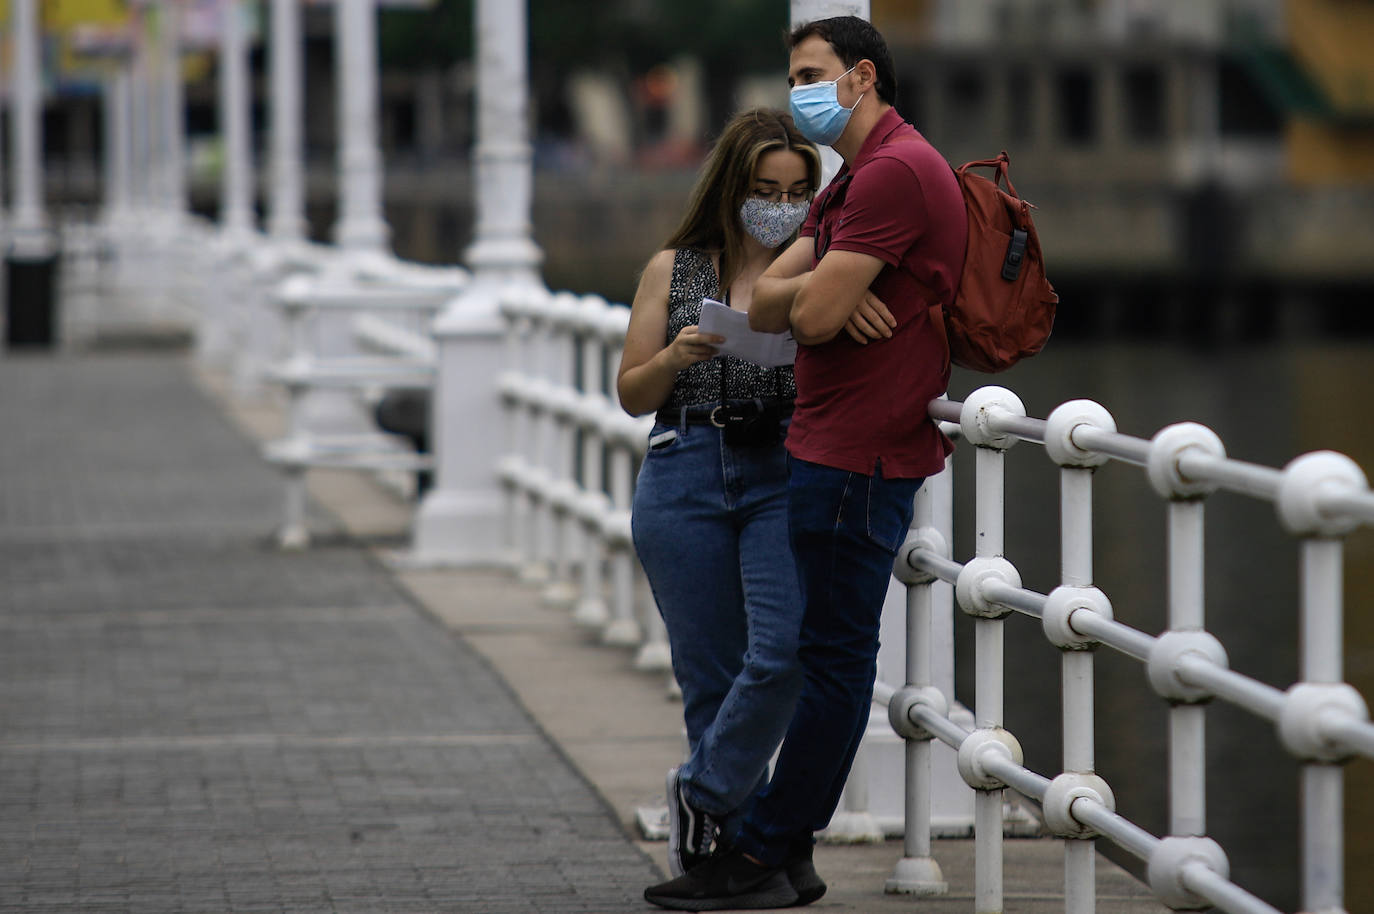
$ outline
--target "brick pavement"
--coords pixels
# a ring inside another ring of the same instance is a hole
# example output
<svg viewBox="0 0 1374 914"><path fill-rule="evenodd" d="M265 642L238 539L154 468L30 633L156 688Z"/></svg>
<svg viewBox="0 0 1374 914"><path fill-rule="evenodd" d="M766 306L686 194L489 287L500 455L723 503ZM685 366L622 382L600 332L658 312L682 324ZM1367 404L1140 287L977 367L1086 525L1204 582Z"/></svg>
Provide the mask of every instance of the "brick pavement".
<svg viewBox="0 0 1374 914"><path fill-rule="evenodd" d="M0 356L0 911L166 912L608 912L646 909L639 893L659 872L621 829L614 814L530 719L485 661L413 602L364 545L338 535L301 554L273 550L267 528L280 511L280 478L193 384L179 355Z"/></svg>

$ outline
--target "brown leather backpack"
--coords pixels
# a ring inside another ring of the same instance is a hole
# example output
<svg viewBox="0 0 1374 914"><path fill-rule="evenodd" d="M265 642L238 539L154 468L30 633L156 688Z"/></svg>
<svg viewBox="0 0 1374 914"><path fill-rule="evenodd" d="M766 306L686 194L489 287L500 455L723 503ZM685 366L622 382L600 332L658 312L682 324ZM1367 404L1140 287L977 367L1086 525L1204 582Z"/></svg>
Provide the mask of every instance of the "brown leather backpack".
<svg viewBox="0 0 1374 914"><path fill-rule="evenodd" d="M949 305L934 304L931 309L932 325L944 330L949 356L955 365L983 372L998 372L1041 350L1051 334L1058 297L1046 277L1041 248L1031 216L1031 204L1019 197L1008 177L1009 156L1005 150L996 158L969 162L954 170L967 207L968 239L964 265L953 301ZM992 168L997 172L992 180L971 172L975 168Z"/></svg>

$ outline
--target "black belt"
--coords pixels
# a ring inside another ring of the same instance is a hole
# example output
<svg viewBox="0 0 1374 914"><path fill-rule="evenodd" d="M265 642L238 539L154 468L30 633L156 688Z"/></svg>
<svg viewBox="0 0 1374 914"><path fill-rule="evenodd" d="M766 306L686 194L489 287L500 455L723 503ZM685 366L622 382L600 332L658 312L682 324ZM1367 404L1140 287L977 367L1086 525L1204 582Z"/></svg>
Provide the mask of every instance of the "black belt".
<svg viewBox="0 0 1374 914"><path fill-rule="evenodd" d="M655 419L658 424L680 427L691 425L711 425L722 427L717 412L721 407L719 403L710 403L671 408L664 408L657 411ZM793 402L789 400L730 400L731 408L744 409L752 406L756 408L758 414L778 419L789 417L793 411Z"/></svg>

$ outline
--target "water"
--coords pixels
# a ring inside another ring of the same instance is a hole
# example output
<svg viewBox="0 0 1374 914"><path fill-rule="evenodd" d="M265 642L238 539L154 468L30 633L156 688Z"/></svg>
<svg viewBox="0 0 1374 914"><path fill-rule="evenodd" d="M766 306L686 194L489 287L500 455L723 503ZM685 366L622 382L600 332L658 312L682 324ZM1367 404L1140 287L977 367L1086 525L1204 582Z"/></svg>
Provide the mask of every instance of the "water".
<svg viewBox="0 0 1374 914"><path fill-rule="evenodd" d="M1217 431L1232 458L1277 467L1312 449L1340 450L1374 473L1374 406L1362 398L1374 395L1374 344L1314 343L1199 349L1177 343L1139 344L1053 341L1044 353L998 376L957 371L949 393L954 400L987 383L1016 390L1031 416L1042 418L1064 400L1089 397L1111 410L1121 432L1147 438L1174 421L1197 421ZM1206 500L1206 625L1227 648L1232 668L1282 689L1298 678L1298 543L1281 530L1271 504L1219 492ZM1228 850L1233 880L1286 911L1299 908L1298 768L1280 749L1272 726L1218 701L1208 711L1208 831ZM1167 627L1166 504L1152 492L1138 467L1110 463L1095 474L1095 582L1110 596L1117 619L1153 635ZM1167 834L1167 707L1150 691L1142 664L1107 649L1096 654L1098 770L1116 790L1118 811L1156 834ZM1023 743L1029 768L1049 774L1060 770L1059 659L1034 620L1015 614L1006 629L1006 725ZM1038 445L1021 443L1007 454L1006 554L1017 566L1027 587L1047 593L1058 582L1058 470ZM1346 543L1346 678L1368 697L1374 691L1374 531L1359 531ZM1369 910L1374 884L1374 763L1360 762L1347 770L1347 908ZM956 475L956 559L972 555L972 459ZM956 619L958 697L971 707L974 699L971 619Z"/></svg>

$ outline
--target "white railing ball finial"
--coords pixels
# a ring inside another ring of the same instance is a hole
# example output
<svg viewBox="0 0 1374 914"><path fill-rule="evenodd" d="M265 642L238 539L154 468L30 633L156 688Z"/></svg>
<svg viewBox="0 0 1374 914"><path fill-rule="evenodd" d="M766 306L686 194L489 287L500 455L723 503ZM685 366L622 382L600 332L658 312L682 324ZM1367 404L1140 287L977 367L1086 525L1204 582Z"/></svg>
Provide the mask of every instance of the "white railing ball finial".
<svg viewBox="0 0 1374 914"><path fill-rule="evenodd" d="M1115 797L1110 787L1104 779L1093 773L1064 772L1055 777L1046 790L1042 803L1042 809L1047 827L1058 837L1084 839L1097 836L1096 830L1074 818L1072 808L1075 801L1082 799L1093 802L1115 813Z"/></svg>
<svg viewBox="0 0 1374 914"><path fill-rule="evenodd" d="M934 573L917 568L911 561L914 553L922 552L943 558L948 558L950 554L948 543L939 529L927 525L908 532L908 537L898 551L893 567L893 575L903 584L914 585L931 583L938 578Z"/></svg>
<svg viewBox="0 0 1374 914"><path fill-rule="evenodd" d="M972 789L987 791L1002 789L1008 785L988 769L988 763L999 759L1021 767L1024 761L1024 755L1021 746L1013 734L1001 728L986 728L972 731L961 742L957 751L957 767L962 778Z"/></svg>
<svg viewBox="0 0 1374 914"><path fill-rule="evenodd" d="M1023 585L1018 570L1006 559L1000 556L981 556L969 560L960 572L955 586L956 598L961 609L968 615L988 619L1000 619L1011 613L1013 608L991 601L985 591L990 583L999 583L1017 589Z"/></svg>
<svg viewBox="0 0 1374 914"><path fill-rule="evenodd" d="M1180 676L1181 660L1187 654L1197 654L1224 669L1229 667L1229 659L1224 647L1216 637L1207 632L1171 630L1162 633L1156 640L1151 650L1147 664L1148 678L1155 692L1162 697L1174 703L1195 704L1208 701L1214 696L1208 689L1186 683Z"/></svg>
<svg viewBox="0 0 1374 914"><path fill-rule="evenodd" d="M1226 455L1224 444L1214 431L1198 423L1186 422L1168 426L1157 433L1151 441L1147 467L1147 471L1151 484L1160 496L1172 500L1191 500L1206 496L1216 488L1215 483L1189 479L1182 475L1178 460L1185 451L1196 448L1211 456L1223 459Z"/></svg>
<svg viewBox="0 0 1374 914"><path fill-rule="evenodd" d="M1062 585L1053 589L1047 596L1043 609L1042 626L1047 639L1061 649L1078 651L1094 649L1099 644L1096 640L1081 634L1072 627L1072 616L1079 611L1091 612L1109 621L1114 619L1112 606L1107 596L1099 588Z"/></svg>
<svg viewBox="0 0 1374 914"><path fill-rule="evenodd" d="M1212 838L1171 836L1163 839L1150 855L1147 870L1147 880L1151 889L1164 904L1175 910L1208 909L1213 905L1186 887L1184 871L1192 866L1200 865L1224 878L1229 879L1229 862L1223 849Z"/></svg>
<svg viewBox="0 0 1374 914"><path fill-rule="evenodd" d="M1276 502L1280 522L1290 533L1300 536L1338 537L1351 532L1361 524L1354 515L1323 512L1321 503L1324 496L1347 494L1367 491L1368 484L1364 473L1352 459L1342 454L1330 451L1318 451L1299 456L1284 468Z"/></svg>
<svg viewBox="0 0 1374 914"><path fill-rule="evenodd" d="M1073 439L1074 430L1082 426L1089 426L1107 432L1117 432L1115 420L1107 410L1097 402L1085 398L1065 402L1053 410L1047 418L1044 445L1048 454L1059 466L1080 467L1093 467L1101 465L1109 459L1108 455L1082 448Z"/></svg>
<svg viewBox="0 0 1374 914"><path fill-rule="evenodd" d="M932 685L922 686L908 685L894 692L887 706L889 722L895 733L907 740L931 740L936 736L912 718L912 712L918 707L926 708L939 717L947 717L949 711L948 700L940 689Z"/></svg>
<svg viewBox="0 0 1374 914"><path fill-rule="evenodd" d="M1343 761L1357 754L1355 750L1348 748L1326 731L1325 727L1333 718L1353 722L1365 722L1369 720L1368 706L1355 688L1345 683L1298 683L1287 689L1277 724L1278 734L1285 747L1298 759L1331 763Z"/></svg>
<svg viewBox="0 0 1374 914"><path fill-rule="evenodd" d="M964 438L975 446L1007 451L1018 439L1014 435L997 429L996 420L999 415L1007 415L1017 418L1024 418L1027 414L1023 403L1015 393L1005 388L996 386L985 386L969 394L964 401L960 414L960 426Z"/></svg>

